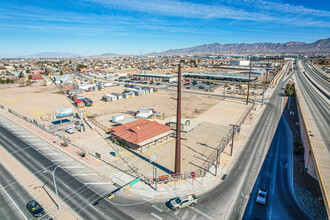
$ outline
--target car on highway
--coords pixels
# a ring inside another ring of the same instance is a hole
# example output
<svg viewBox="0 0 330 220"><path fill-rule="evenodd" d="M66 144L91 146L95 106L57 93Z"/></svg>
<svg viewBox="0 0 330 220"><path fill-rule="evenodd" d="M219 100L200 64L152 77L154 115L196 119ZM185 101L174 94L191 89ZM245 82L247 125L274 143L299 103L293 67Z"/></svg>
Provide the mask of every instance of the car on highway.
<svg viewBox="0 0 330 220"><path fill-rule="evenodd" d="M257 199L256 197L256 202L260 204L264 204L262 205L266 204L267 190L264 186L262 189L261 186L258 190Z"/></svg>
<svg viewBox="0 0 330 220"><path fill-rule="evenodd" d="M189 195L186 195L178 197L175 198L170 200L168 203L168 205L171 209L176 211L180 209L181 208L189 206L194 206L197 202L198 201L197 197L193 194Z"/></svg>
<svg viewBox="0 0 330 220"><path fill-rule="evenodd" d="M44 214L44 210L35 200L31 200L33 201L28 202L26 206L27 210L35 217L38 217L43 215Z"/></svg>
<svg viewBox="0 0 330 220"><path fill-rule="evenodd" d="M72 128L68 128L64 131L66 132L70 134L76 133L74 132L76 131Z"/></svg>

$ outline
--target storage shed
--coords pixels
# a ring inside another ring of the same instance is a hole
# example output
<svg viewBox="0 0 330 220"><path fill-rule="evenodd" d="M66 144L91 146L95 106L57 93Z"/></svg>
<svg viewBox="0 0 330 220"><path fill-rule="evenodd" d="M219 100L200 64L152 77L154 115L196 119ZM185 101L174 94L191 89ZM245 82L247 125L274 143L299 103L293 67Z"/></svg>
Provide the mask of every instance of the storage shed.
<svg viewBox="0 0 330 220"><path fill-rule="evenodd" d="M83 100L86 106L92 106L93 105L93 101L92 100L88 98L84 98L84 100Z"/></svg>
<svg viewBox="0 0 330 220"><path fill-rule="evenodd" d="M112 101L116 101L117 100L117 96L111 95L112 94L107 94L103 96L102 95L102 100L107 102Z"/></svg>
<svg viewBox="0 0 330 220"><path fill-rule="evenodd" d="M123 94L124 98L130 98L135 97L135 93L131 91L132 92L126 92Z"/></svg>
<svg viewBox="0 0 330 220"><path fill-rule="evenodd" d="M80 99L75 99L74 101L78 108L82 108L85 107L85 103Z"/></svg>
<svg viewBox="0 0 330 220"><path fill-rule="evenodd" d="M113 95L117 97L117 100L119 100L123 99L123 94L119 93L111 93L111 95Z"/></svg>
<svg viewBox="0 0 330 220"><path fill-rule="evenodd" d="M145 90L138 90L133 92L135 92L135 95L140 96L141 95L145 95Z"/></svg>

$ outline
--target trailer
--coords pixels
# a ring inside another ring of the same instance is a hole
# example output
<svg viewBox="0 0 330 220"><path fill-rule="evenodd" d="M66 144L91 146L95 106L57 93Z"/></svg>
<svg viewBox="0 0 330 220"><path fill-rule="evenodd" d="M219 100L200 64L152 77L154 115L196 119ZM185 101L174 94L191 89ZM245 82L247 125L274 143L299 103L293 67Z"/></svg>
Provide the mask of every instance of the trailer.
<svg viewBox="0 0 330 220"><path fill-rule="evenodd" d="M116 122L115 123L119 121L124 119L124 115L118 115L116 116L112 116L112 122Z"/></svg>

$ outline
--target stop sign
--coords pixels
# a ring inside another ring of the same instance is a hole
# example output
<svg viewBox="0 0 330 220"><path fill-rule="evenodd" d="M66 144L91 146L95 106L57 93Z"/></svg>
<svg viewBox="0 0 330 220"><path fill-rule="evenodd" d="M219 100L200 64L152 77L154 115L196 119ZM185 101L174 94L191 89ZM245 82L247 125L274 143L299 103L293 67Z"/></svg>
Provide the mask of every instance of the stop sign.
<svg viewBox="0 0 330 220"><path fill-rule="evenodd" d="M193 172L191 172L192 179L193 178L195 177L195 173Z"/></svg>

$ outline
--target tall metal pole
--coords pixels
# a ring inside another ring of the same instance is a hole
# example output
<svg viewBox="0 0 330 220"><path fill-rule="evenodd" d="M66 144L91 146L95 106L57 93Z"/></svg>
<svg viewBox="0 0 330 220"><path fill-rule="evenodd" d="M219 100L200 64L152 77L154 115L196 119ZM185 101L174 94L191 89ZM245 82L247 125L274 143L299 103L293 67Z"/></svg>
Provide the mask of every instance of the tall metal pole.
<svg viewBox="0 0 330 220"><path fill-rule="evenodd" d="M250 60L249 75L248 83L248 87L247 96L246 105L248 105L249 97L250 82L251 70L251 60Z"/></svg>
<svg viewBox="0 0 330 220"><path fill-rule="evenodd" d="M176 142L175 161L175 173L179 174L181 171L181 66L179 63L178 68L178 75L177 94L177 107L176 134Z"/></svg>
<svg viewBox="0 0 330 220"><path fill-rule="evenodd" d="M234 139L235 131L236 127L238 127L238 125L234 125L230 124L231 127L232 125L232 131L233 129L232 136L232 143L230 156L232 156L234 143Z"/></svg>
<svg viewBox="0 0 330 220"><path fill-rule="evenodd" d="M54 170L52 173L53 175L54 184L57 197L58 209L60 209L60 203L58 193L56 182L55 173L56 169L60 166L58 165Z"/></svg>
<svg viewBox="0 0 330 220"><path fill-rule="evenodd" d="M268 73L269 69L268 71L269 67L269 57L267 60L267 69L266 78L266 82L268 82Z"/></svg>
<svg viewBox="0 0 330 220"><path fill-rule="evenodd" d="M57 198L57 203L58 209L60 209L60 205L58 193L56 182L55 176L55 172L58 167L60 167L60 165L57 165L53 171L46 170L42 173L50 172L52 173L54 184L56 194Z"/></svg>

